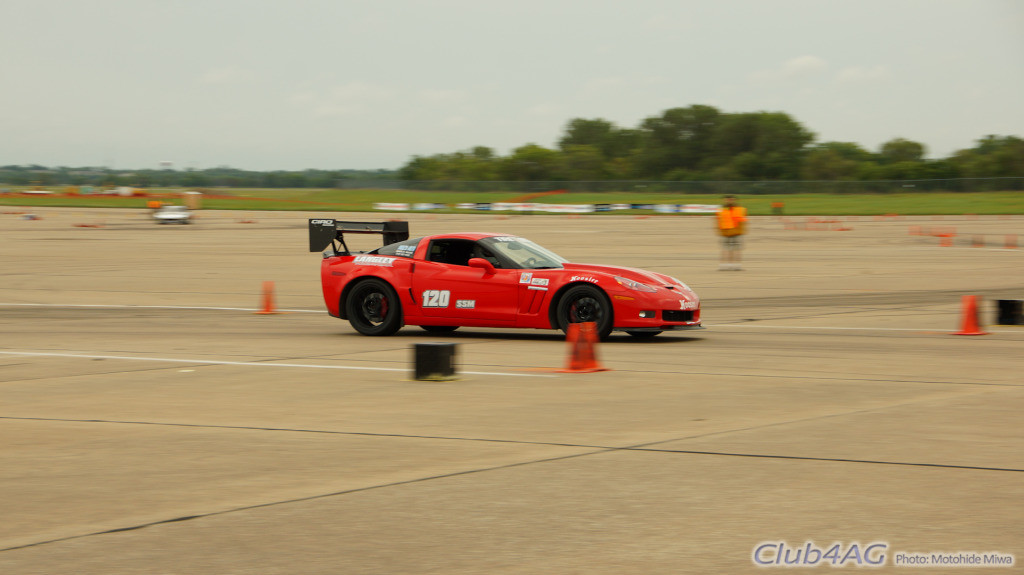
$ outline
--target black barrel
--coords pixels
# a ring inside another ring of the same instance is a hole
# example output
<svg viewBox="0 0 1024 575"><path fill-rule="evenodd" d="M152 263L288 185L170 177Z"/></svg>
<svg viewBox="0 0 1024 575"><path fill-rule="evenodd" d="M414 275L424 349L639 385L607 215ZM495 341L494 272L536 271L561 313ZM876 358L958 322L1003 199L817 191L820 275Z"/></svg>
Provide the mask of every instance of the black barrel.
<svg viewBox="0 0 1024 575"><path fill-rule="evenodd" d="M1024 300L997 300L997 319L996 323L1000 325L1024 325Z"/></svg>
<svg viewBox="0 0 1024 575"><path fill-rule="evenodd" d="M414 379L424 381L441 381L455 379L455 355L456 345L452 343L415 343L414 348Z"/></svg>

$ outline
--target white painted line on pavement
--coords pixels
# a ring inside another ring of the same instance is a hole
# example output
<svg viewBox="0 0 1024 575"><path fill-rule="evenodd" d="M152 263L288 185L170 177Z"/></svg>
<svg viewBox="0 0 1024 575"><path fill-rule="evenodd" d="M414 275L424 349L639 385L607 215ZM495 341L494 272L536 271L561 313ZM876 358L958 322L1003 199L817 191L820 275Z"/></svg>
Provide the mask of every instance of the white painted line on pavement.
<svg viewBox="0 0 1024 575"><path fill-rule="evenodd" d="M839 330L862 331L900 331L911 332L948 333L952 334L956 328L905 328L883 327L852 327L830 326L799 326L760 324L749 322L748 323L705 325L708 329L723 328L746 328L769 329L793 329L816 330ZM1018 331L993 329L995 330L987 330L988 333L1003 334L1019 333L1024 334L1024 330Z"/></svg>
<svg viewBox="0 0 1024 575"><path fill-rule="evenodd" d="M67 353L11 350L9 351L0 351L0 355L24 357L53 357L142 361L195 364L258 367L358 370L369 371L408 372L413 370L406 368L397 368L317 364L283 363L270 363L275 360L269 360L262 362L247 362L185 358L167 358L157 357ZM554 375L526 373L462 371L458 371L457 374L470 375L523 377L558 377Z"/></svg>

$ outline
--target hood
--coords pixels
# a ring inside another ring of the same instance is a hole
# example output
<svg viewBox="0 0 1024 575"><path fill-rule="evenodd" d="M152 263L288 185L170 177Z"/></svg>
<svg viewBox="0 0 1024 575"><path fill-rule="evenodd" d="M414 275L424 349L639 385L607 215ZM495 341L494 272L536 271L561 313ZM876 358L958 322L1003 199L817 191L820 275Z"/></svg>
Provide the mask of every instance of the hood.
<svg viewBox="0 0 1024 575"><path fill-rule="evenodd" d="M665 287L672 286L680 293L693 293L689 287L684 284L680 287L672 277L664 274L636 268L582 263L564 263L562 268L573 271L596 272L619 276L646 284L655 287Z"/></svg>

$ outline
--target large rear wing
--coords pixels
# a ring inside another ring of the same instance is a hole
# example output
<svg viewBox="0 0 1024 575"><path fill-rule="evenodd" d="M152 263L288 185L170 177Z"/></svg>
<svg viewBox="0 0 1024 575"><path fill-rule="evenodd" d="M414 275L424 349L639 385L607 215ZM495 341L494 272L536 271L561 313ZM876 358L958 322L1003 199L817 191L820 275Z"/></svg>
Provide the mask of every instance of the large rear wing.
<svg viewBox="0 0 1024 575"><path fill-rule="evenodd" d="M350 251L344 241L344 233L367 234L381 234L383 238L383 246L409 239L408 221L362 222L339 221L327 218L318 219L309 219L309 245L311 253L322 251L329 246L333 246L337 255L350 255ZM339 242L341 250L334 244L335 240Z"/></svg>

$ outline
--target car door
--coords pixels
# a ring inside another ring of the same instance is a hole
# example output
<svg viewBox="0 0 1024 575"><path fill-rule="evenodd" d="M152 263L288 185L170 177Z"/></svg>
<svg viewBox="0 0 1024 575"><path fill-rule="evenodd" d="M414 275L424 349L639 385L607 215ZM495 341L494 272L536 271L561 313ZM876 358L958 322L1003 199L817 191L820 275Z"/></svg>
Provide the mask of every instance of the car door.
<svg viewBox="0 0 1024 575"><path fill-rule="evenodd" d="M468 265L468 261L474 254L477 243L471 240L442 238L431 240L425 260L417 263L412 279L413 295L425 316L458 319L460 325L480 324L509 325L514 324L518 307L518 270L496 269L490 271Z"/></svg>

